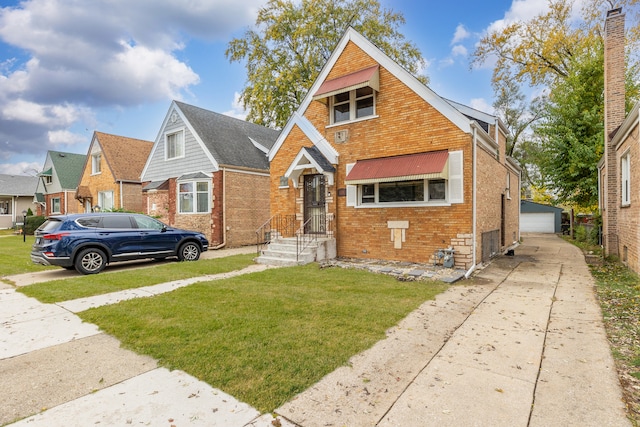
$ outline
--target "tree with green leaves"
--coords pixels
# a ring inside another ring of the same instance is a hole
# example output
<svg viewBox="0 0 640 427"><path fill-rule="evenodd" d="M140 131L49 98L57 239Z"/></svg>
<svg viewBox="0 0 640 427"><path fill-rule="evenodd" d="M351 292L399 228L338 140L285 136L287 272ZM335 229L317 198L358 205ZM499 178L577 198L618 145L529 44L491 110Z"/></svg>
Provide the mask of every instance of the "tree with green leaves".
<svg viewBox="0 0 640 427"><path fill-rule="evenodd" d="M259 10L255 28L247 30L243 37L231 40L226 51L227 58L232 62L245 62L247 81L241 93L241 100L248 113L247 120L265 126L281 128L300 104L344 33L349 26L354 28L402 66L426 83L426 77L419 75L425 63L418 48L406 40L397 28L405 22L402 14L382 8L378 0L269 0L265 6Z"/></svg>
<svg viewBox="0 0 640 427"><path fill-rule="evenodd" d="M540 112L539 118L529 130L530 134L520 148L526 152L519 153L535 164L537 187L549 189L559 203L573 203L583 207L590 207L597 203L597 163L602 153L603 139L603 27L606 11L613 4L599 0L587 0L581 3L581 10L576 10L577 1L572 0L549 0L549 7L547 11L526 21L513 22L484 36L473 55L473 66L494 61L493 82L499 100L501 90L508 90L514 84L535 86L547 94L534 110ZM638 0L617 0L615 6L623 8L627 18L626 34L627 46L628 100L635 101L637 97L638 58L636 54L640 35Z"/></svg>

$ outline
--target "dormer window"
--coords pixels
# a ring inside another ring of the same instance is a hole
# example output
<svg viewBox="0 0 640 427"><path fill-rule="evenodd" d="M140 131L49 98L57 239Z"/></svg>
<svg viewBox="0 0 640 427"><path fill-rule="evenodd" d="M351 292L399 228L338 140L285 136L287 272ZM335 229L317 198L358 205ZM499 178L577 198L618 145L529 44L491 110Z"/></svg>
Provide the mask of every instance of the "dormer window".
<svg viewBox="0 0 640 427"><path fill-rule="evenodd" d="M338 94L332 97L332 123L337 123L345 121L351 121L365 117L375 115L375 91L370 87L365 87Z"/></svg>
<svg viewBox="0 0 640 427"><path fill-rule="evenodd" d="M376 93L379 92L379 66L376 65L357 71L353 73L325 81L318 89L315 93L313 99L327 104L329 108L329 120L330 124L334 124L375 117Z"/></svg>

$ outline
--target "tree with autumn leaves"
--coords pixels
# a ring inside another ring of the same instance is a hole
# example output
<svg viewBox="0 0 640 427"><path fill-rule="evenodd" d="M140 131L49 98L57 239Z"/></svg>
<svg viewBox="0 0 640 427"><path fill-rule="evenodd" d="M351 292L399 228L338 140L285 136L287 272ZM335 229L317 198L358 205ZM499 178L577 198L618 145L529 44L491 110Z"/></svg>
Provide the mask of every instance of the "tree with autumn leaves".
<svg viewBox="0 0 640 427"><path fill-rule="evenodd" d="M584 208L597 207L597 164L603 152L604 69L603 64L603 28L606 11L613 7L621 7L626 15L627 97L629 108L638 99L638 50L640 35L638 0L622 0L615 2L597 0L550 0L548 11L525 21L514 22L485 35L473 55L473 65L478 66L493 60L493 83L496 94L496 108L510 128L512 135L510 150L520 162L530 183L535 187L547 189L559 203L565 203ZM526 86L537 88L542 94L529 105L525 105L521 89Z"/></svg>

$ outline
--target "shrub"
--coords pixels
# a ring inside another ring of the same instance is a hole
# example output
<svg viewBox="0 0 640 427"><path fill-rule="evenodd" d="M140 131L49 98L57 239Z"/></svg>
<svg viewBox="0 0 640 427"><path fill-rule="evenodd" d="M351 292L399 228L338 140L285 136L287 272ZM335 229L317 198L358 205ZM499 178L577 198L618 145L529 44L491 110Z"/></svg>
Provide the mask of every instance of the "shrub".
<svg viewBox="0 0 640 427"><path fill-rule="evenodd" d="M45 222L46 218L47 217L41 216L27 216L26 220L26 224L24 225L24 229L27 235L28 234L34 234L34 232L39 226Z"/></svg>

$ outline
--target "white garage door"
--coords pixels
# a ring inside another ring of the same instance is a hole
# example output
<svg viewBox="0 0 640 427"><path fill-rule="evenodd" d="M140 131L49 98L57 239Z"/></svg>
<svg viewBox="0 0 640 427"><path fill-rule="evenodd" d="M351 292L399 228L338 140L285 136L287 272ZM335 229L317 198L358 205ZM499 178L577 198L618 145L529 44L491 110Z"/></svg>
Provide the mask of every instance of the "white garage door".
<svg viewBox="0 0 640 427"><path fill-rule="evenodd" d="M520 232L530 232L553 233L555 232L555 226L554 221L555 217L555 213L521 213L520 218Z"/></svg>

